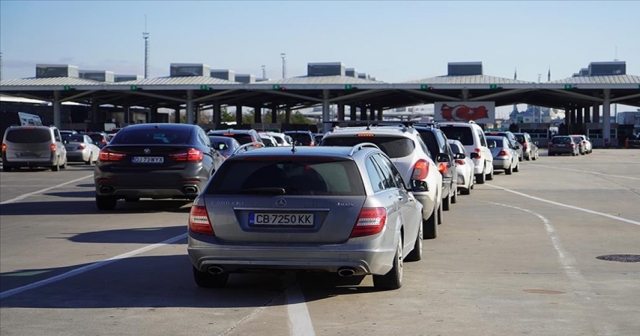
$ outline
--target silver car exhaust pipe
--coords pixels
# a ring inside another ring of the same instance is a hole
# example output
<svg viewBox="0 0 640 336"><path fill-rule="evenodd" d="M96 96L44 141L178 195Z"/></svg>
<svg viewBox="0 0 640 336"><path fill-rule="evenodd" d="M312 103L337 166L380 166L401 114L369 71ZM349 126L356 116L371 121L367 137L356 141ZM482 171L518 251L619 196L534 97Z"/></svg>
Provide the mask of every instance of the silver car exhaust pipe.
<svg viewBox="0 0 640 336"><path fill-rule="evenodd" d="M112 188L111 187L103 186L101 187L99 188L101 189L99 189L101 193L110 193L112 192Z"/></svg>
<svg viewBox="0 0 640 336"><path fill-rule="evenodd" d="M354 275L356 273L354 269L350 267L343 267L338 270L338 275L342 277L350 277Z"/></svg>
<svg viewBox="0 0 640 336"><path fill-rule="evenodd" d="M224 273L225 271L222 267L218 266L211 266L207 269L209 273L216 275Z"/></svg>
<svg viewBox="0 0 640 336"><path fill-rule="evenodd" d="M185 187L184 190L186 193L195 193L197 192L197 188L195 187Z"/></svg>

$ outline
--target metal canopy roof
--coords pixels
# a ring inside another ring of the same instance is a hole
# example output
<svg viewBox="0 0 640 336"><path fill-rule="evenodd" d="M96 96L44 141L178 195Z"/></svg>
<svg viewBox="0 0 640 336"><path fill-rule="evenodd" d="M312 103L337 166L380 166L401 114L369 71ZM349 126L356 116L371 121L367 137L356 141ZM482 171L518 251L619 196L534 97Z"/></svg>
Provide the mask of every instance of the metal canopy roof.
<svg viewBox="0 0 640 336"><path fill-rule="evenodd" d="M289 78L245 84L211 77L194 76L184 77L162 77L123 82L104 82L70 77L13 79L0 82L1 90L4 94L49 101L53 101L54 91L59 91L61 100L89 104L93 101L113 105L174 107L186 103L188 90L193 90L193 100L196 105L214 104L254 106L285 105L295 108L308 107L321 104L324 97L324 90L328 90L330 103L340 103L371 106L385 109L431 103L438 101L462 101L463 90L468 90L468 99L480 101L484 100L495 101L497 106L525 103L541 106L560 108L576 106L590 106L603 103L603 89L610 89L612 102L640 107L640 76L622 75L574 77L543 83L538 83L484 75L469 76L440 76L399 83L388 83L347 76L309 76ZM284 86L286 90L274 90L274 85ZM425 89L423 85L430 85L431 89Z"/></svg>

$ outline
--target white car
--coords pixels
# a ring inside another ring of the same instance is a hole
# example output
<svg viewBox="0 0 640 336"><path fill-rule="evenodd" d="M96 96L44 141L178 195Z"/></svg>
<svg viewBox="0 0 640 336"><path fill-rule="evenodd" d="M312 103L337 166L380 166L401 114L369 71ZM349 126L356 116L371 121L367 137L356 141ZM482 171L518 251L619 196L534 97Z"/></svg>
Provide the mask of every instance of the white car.
<svg viewBox="0 0 640 336"><path fill-rule="evenodd" d="M264 133L259 133L260 137L267 148L268 147L277 147L279 146L275 138L271 136Z"/></svg>
<svg viewBox="0 0 640 336"><path fill-rule="evenodd" d="M266 134L274 138L277 143L278 146L282 146L287 147L291 146L291 138L283 133L275 132L266 132Z"/></svg>
<svg viewBox="0 0 640 336"><path fill-rule="evenodd" d="M453 153L456 154L460 154L464 155L464 158L459 158L455 159L457 175L457 188L462 195L469 195L474 185L474 163L469 154L465 148L460 141L456 140L448 139L448 142Z"/></svg>
<svg viewBox="0 0 640 336"><path fill-rule="evenodd" d="M448 139L452 139L460 141L468 152L474 163L475 183L482 184L487 180L493 180L493 157L491 151L488 147L485 134L482 128L474 122L471 121L467 123L463 122L445 122L439 123L440 129L444 132Z"/></svg>
<svg viewBox="0 0 640 336"><path fill-rule="evenodd" d="M412 127L392 125L394 126L336 127L324 135L321 146L347 146L351 147L359 143L367 142L375 144L388 156L399 171L406 184L416 181L412 189L415 197L423 206L423 232L424 238L431 239L436 238L438 224L442 223L442 210L443 178L438 168L429 155L429 150L416 129Z"/></svg>

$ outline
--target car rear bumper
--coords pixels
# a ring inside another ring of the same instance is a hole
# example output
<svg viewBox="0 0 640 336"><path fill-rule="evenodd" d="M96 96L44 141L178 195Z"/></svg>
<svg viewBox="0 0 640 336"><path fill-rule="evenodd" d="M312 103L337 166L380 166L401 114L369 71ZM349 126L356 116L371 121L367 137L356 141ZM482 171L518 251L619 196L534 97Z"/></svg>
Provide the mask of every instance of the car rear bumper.
<svg viewBox="0 0 640 336"><path fill-rule="evenodd" d="M2 153L2 158L3 166L12 167L53 167L55 164L55 156L48 158L31 158L27 159L23 158L13 158L7 159L6 153Z"/></svg>
<svg viewBox="0 0 640 336"><path fill-rule="evenodd" d="M379 274L386 274L391 270L396 247L383 248L379 243L384 239L380 237L360 244L355 243L335 244L308 246L252 246L236 244L213 244L196 239L198 235L189 232L188 253L192 264L202 272L207 272L208 267L217 266L228 272L236 272L248 270L266 270L270 269L319 271L336 272L341 268L348 267L354 269L356 275Z"/></svg>
<svg viewBox="0 0 640 336"><path fill-rule="evenodd" d="M493 163L494 170L495 169L508 169L511 165L511 158L494 158Z"/></svg>
<svg viewBox="0 0 640 336"><path fill-rule="evenodd" d="M124 173L104 173L94 177L94 181L97 195L102 196L115 196L119 198L183 198L192 199L198 196L204 189L208 181L208 176L199 176L188 173L184 171L146 171L148 172Z"/></svg>
<svg viewBox="0 0 640 336"><path fill-rule="evenodd" d="M86 153L86 154L82 152L75 153L67 152L67 160L70 162L84 162L89 160L90 153Z"/></svg>
<svg viewBox="0 0 640 336"><path fill-rule="evenodd" d="M555 147L553 148L548 150L548 153L573 153L577 150L574 149L574 147Z"/></svg>

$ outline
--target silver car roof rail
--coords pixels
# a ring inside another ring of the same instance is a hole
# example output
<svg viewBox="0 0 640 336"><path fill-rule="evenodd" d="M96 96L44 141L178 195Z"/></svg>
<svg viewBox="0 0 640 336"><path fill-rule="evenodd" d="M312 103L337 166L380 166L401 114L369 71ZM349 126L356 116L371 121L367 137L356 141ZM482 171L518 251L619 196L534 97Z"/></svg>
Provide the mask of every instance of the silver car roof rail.
<svg viewBox="0 0 640 336"><path fill-rule="evenodd" d="M351 157L355 152L361 150L366 147L374 148L380 150L380 149L376 144L368 142L364 142L353 146L351 149L351 150L348 155L349 156Z"/></svg>
<svg viewBox="0 0 640 336"><path fill-rule="evenodd" d="M238 153L239 151L244 149L245 151L249 151L245 148L251 147L255 147L259 148L264 146L262 143L258 142L249 142L251 143L247 143L240 146L234 150L230 156L232 156ZM256 145L261 145L259 146L254 146Z"/></svg>

